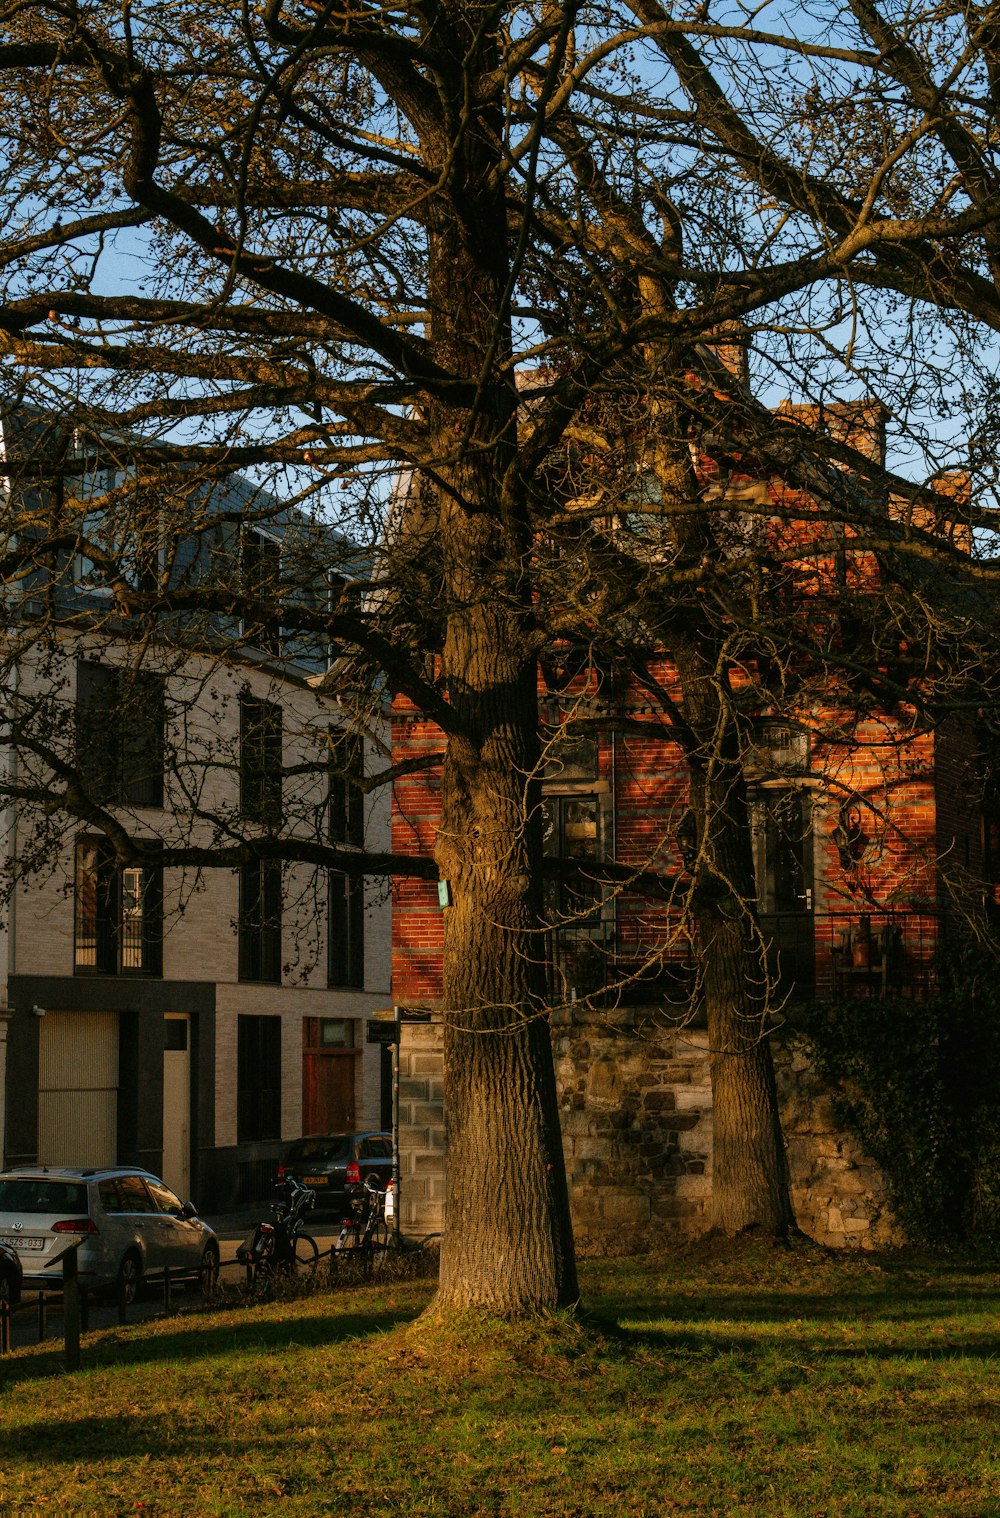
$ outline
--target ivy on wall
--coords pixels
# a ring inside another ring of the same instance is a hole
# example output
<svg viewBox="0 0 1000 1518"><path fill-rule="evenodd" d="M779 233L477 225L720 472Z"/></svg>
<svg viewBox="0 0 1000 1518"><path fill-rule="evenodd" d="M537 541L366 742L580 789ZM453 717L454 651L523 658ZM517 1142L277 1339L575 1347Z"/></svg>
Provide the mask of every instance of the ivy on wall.
<svg viewBox="0 0 1000 1518"><path fill-rule="evenodd" d="M885 1174L897 1220L912 1243L960 1242L1000 1247L1000 965L975 945L952 950L938 969L938 993L926 1000L850 999L816 1002L809 1011L804 1029L812 1044L816 1068L833 1092L839 1120L854 1133Z"/></svg>

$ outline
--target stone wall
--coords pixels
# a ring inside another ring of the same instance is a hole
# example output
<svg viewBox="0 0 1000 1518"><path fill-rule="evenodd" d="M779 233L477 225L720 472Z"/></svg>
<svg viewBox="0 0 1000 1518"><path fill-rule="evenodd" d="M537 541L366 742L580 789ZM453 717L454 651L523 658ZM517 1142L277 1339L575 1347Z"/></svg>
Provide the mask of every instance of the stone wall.
<svg viewBox="0 0 1000 1518"><path fill-rule="evenodd" d="M711 1183L711 1098L704 1033L691 1029L663 1031L628 1013L576 1016L573 1025L554 1028L554 1049L567 1173L576 1242L580 1254L619 1254L663 1247L672 1239L706 1231Z"/></svg>
<svg viewBox="0 0 1000 1518"><path fill-rule="evenodd" d="M630 1009L615 1013L580 1013L553 1029L553 1044L573 1223L579 1254L607 1256L660 1249L705 1232L710 1223L712 1110L706 1033L695 1027L665 1026L654 1012ZM853 1137L838 1129L830 1096L812 1071L803 1041L789 1033L775 1039L775 1061L791 1177L792 1201L800 1228L818 1242L831 1247L872 1248L897 1242L882 1175ZM440 1029L435 1022L404 1023L400 1060L401 1225L407 1234L424 1235L442 1230L444 1195L444 1126Z"/></svg>
<svg viewBox="0 0 1000 1518"><path fill-rule="evenodd" d="M443 1094L443 1057L440 1025L436 1023L403 1021L399 1056L399 1103L400 1227L408 1237L423 1237L442 1232L444 1217L444 1160L445 1138Z"/></svg>
<svg viewBox="0 0 1000 1518"><path fill-rule="evenodd" d="M830 1091L820 1081L812 1068L805 1041L792 1033L775 1041L775 1064L783 1127L788 1152L793 1209L800 1229L825 1246L870 1249L901 1243L903 1238L892 1217L885 1180L878 1166L865 1154L856 1138L837 1125Z"/></svg>

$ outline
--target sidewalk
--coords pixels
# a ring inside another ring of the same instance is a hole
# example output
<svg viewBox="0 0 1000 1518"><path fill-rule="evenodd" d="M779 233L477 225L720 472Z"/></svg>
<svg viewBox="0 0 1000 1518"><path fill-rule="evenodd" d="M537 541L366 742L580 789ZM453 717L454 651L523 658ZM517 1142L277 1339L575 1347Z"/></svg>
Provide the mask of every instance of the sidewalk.
<svg viewBox="0 0 1000 1518"><path fill-rule="evenodd" d="M224 1265L235 1261L237 1248L248 1236L258 1221L268 1218L268 1203L259 1203L233 1213L207 1216L203 1219L215 1232L220 1242L220 1262ZM303 1230L316 1240L321 1255L333 1247L339 1235L341 1223L331 1216L320 1219L307 1219Z"/></svg>

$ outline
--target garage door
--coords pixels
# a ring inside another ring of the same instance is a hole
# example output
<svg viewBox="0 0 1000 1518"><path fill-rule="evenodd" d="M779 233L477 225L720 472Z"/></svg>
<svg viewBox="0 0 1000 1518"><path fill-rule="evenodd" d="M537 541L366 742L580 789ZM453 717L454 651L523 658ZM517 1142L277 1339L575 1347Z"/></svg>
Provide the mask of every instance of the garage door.
<svg viewBox="0 0 1000 1518"><path fill-rule="evenodd" d="M114 1164L117 1158L118 1014L46 1012L40 1023L39 1074L39 1123L38 1152L40 1164L75 1166Z"/></svg>

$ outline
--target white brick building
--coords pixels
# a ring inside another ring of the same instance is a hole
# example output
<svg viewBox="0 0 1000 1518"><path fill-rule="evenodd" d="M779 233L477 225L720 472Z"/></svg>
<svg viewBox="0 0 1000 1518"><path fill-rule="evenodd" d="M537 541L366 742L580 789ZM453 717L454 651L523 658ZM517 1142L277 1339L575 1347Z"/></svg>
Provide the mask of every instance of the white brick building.
<svg viewBox="0 0 1000 1518"><path fill-rule="evenodd" d="M128 637L87 565L88 584L74 568L61 571L60 596L75 588L74 616L43 617L37 584L20 608L18 657L9 659L4 694L9 787L25 793L6 810L6 876L10 892L0 936L0 1155L4 1163L144 1164L203 1207L226 1208L268 1193L283 1146L305 1132L384 1127L389 1119L388 1051L366 1042L366 1019L390 1005L390 895L387 883L330 870L324 862L245 861L247 840L383 851L389 847L388 795L351 784L381 766L377 725L360 738L349 733L336 700L316 689L327 655L284 636L216 625L214 639L143 641ZM153 846L141 864L120 866L99 813ZM66 778L59 765L82 777L94 817L58 803ZM240 862L211 867L217 849L244 847ZM170 850L187 850L185 866L170 865ZM81 632L81 596L90 621ZM204 849L204 868L190 855Z"/></svg>

